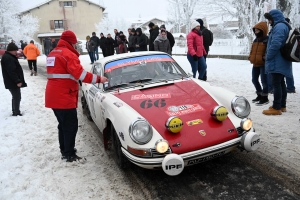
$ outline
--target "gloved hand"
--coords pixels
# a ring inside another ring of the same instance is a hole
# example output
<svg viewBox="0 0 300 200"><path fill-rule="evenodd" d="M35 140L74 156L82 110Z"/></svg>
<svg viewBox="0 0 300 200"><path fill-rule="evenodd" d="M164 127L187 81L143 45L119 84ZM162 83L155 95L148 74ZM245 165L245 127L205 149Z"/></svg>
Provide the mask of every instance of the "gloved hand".
<svg viewBox="0 0 300 200"><path fill-rule="evenodd" d="M97 83L103 83L108 82L108 79L106 77L102 76L100 76L102 77L98 76Z"/></svg>
<svg viewBox="0 0 300 200"><path fill-rule="evenodd" d="M194 55L193 58L194 61L198 61L198 56L196 55Z"/></svg>

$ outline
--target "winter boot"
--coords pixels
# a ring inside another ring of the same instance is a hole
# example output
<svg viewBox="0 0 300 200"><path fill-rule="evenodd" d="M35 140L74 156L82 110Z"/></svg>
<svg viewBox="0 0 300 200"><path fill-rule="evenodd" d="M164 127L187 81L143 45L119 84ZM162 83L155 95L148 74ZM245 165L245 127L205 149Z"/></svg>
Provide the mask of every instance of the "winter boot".
<svg viewBox="0 0 300 200"><path fill-rule="evenodd" d="M286 107L282 108L281 107L281 112L287 112Z"/></svg>
<svg viewBox="0 0 300 200"><path fill-rule="evenodd" d="M256 106L260 106L265 105L269 103L268 96L261 96L261 97L260 101L255 104Z"/></svg>
<svg viewBox="0 0 300 200"><path fill-rule="evenodd" d="M33 76L34 72L32 69L31 72L30 76Z"/></svg>
<svg viewBox="0 0 300 200"><path fill-rule="evenodd" d="M259 102L262 96L260 95L262 94L257 94L257 97L251 101L254 103Z"/></svg>
<svg viewBox="0 0 300 200"><path fill-rule="evenodd" d="M34 76L37 76L37 72L34 72Z"/></svg>
<svg viewBox="0 0 300 200"><path fill-rule="evenodd" d="M268 115L280 115L283 113L281 112L283 111L279 110L274 109L271 105L271 108L270 106L268 110L264 110L263 113L263 114Z"/></svg>
<svg viewBox="0 0 300 200"><path fill-rule="evenodd" d="M78 156L76 154L72 156L67 156L66 158L66 162L80 161L82 158Z"/></svg>

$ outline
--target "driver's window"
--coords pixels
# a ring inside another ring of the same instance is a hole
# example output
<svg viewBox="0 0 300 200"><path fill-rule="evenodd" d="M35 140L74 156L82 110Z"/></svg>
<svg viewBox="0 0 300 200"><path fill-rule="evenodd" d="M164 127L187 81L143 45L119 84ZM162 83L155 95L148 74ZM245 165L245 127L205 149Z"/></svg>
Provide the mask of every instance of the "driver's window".
<svg viewBox="0 0 300 200"><path fill-rule="evenodd" d="M99 63L98 63L94 65L93 68L93 74L98 74L96 75L102 76L103 72L102 71L102 65Z"/></svg>

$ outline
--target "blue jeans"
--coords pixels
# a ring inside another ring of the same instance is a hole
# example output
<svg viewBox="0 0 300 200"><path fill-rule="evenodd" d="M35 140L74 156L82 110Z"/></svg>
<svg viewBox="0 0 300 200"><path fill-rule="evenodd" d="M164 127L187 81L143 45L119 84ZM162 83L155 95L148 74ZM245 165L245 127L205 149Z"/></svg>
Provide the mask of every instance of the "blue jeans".
<svg viewBox="0 0 300 200"><path fill-rule="evenodd" d="M92 64L93 62L94 64L95 58L94 56L95 56L94 52L88 52L89 54L89 56Z"/></svg>
<svg viewBox="0 0 300 200"><path fill-rule="evenodd" d="M78 129L78 123L77 112L76 108L72 108L74 109L52 109L57 119L58 123L58 136L60 148L61 151L64 156L71 156L75 155L75 149L74 151L75 146L75 142L76 136Z"/></svg>
<svg viewBox="0 0 300 200"><path fill-rule="evenodd" d="M267 81L268 85L268 91L271 92L272 91L273 92L272 78L272 74L270 73L268 74L267 75L268 83Z"/></svg>
<svg viewBox="0 0 300 200"><path fill-rule="evenodd" d="M253 65L252 72L252 82L254 86L256 89L257 94L261 94L263 96L267 96L268 94L268 77L266 73L265 75L265 66L255 67ZM261 84L259 82L259 75L261 79L262 87Z"/></svg>
<svg viewBox="0 0 300 200"><path fill-rule="evenodd" d="M187 54L187 58L191 65L193 74L193 78L197 77L196 76L197 70L199 75L198 78L198 79L203 80L204 75L206 71L207 66L205 60L204 56L200 57L197 61L194 61L193 56L192 56L189 54Z"/></svg>
<svg viewBox="0 0 300 200"><path fill-rule="evenodd" d="M272 73L272 83L274 91L274 98L273 105L272 107L277 110L279 110L286 107L286 100L287 96L286 85L284 79L284 75L277 73Z"/></svg>
<svg viewBox="0 0 300 200"><path fill-rule="evenodd" d="M98 48L97 46L94 50L94 54L95 54L94 60L98 60L99 58Z"/></svg>
<svg viewBox="0 0 300 200"><path fill-rule="evenodd" d="M290 91L294 91L295 89L294 82L293 73L291 78L287 77L286 76L286 80L287 90Z"/></svg>

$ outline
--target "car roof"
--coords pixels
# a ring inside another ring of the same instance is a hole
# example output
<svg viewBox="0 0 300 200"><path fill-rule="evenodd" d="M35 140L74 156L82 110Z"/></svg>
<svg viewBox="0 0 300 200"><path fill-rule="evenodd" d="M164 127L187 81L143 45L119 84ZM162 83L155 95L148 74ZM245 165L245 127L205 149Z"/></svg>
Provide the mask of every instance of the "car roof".
<svg viewBox="0 0 300 200"><path fill-rule="evenodd" d="M104 65L110 62L117 60L119 60L127 58L142 56L149 55L168 55L172 58L173 57L168 54L163 52L155 51L143 51L139 52L134 52L130 53L116 54L111 56L105 57L96 61L96 63L100 63Z"/></svg>

